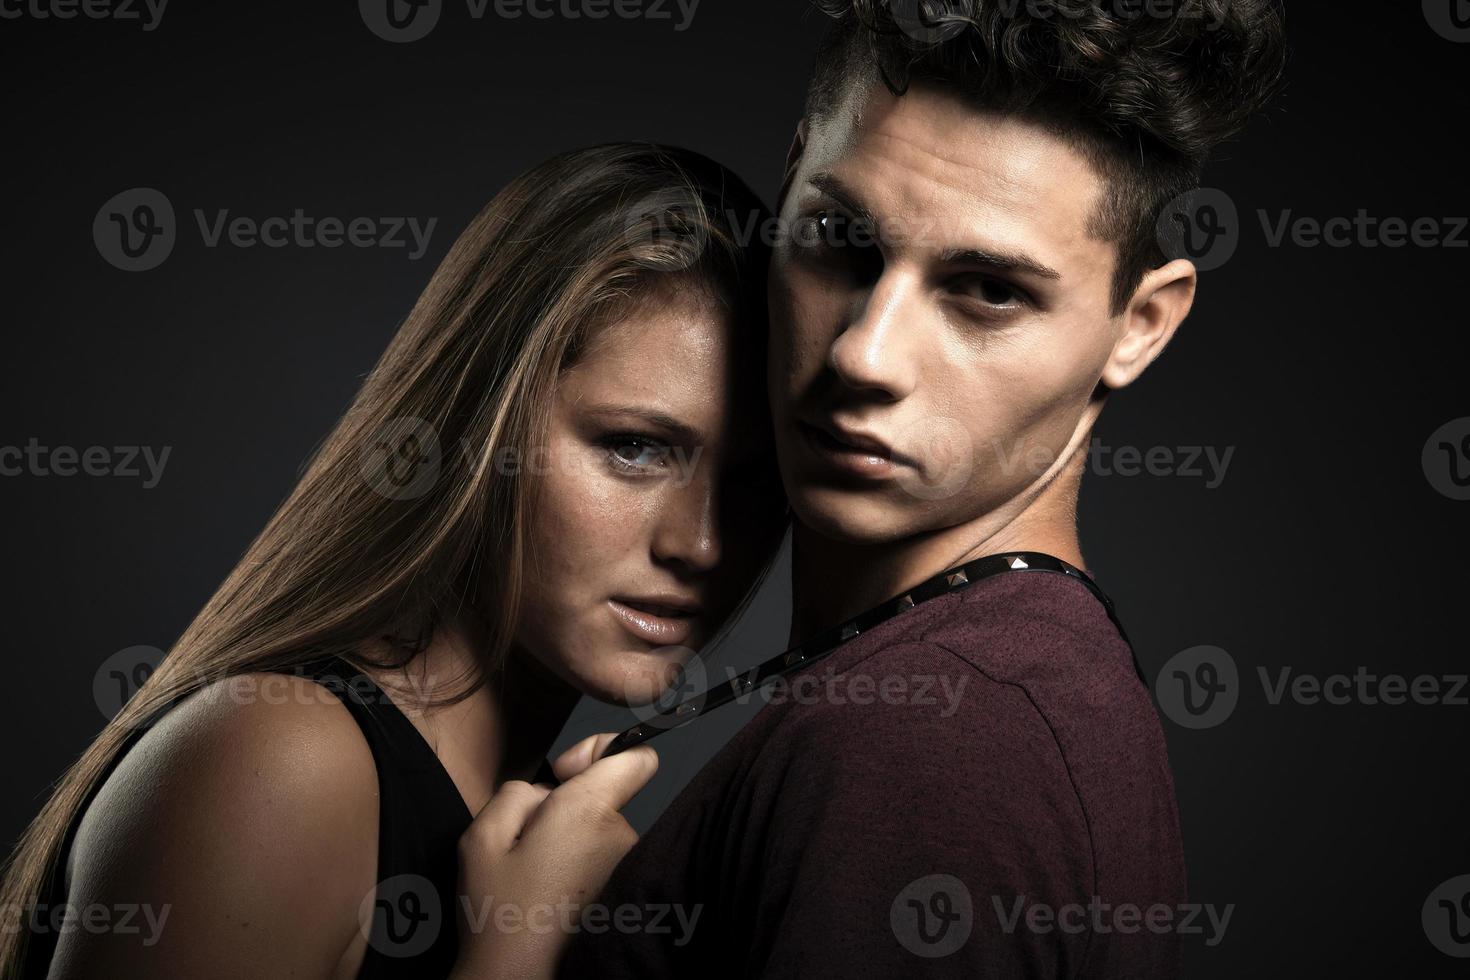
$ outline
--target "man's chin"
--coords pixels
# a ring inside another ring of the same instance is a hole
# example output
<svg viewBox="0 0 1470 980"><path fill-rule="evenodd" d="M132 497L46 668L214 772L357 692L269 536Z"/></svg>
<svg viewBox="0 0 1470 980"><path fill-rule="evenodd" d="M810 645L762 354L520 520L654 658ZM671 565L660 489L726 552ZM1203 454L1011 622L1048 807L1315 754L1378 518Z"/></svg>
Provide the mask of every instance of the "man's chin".
<svg viewBox="0 0 1470 980"><path fill-rule="evenodd" d="M828 487L808 487L790 495L791 506L797 519L809 529L826 538L855 545L882 545L912 535L915 515L897 506L883 494Z"/></svg>

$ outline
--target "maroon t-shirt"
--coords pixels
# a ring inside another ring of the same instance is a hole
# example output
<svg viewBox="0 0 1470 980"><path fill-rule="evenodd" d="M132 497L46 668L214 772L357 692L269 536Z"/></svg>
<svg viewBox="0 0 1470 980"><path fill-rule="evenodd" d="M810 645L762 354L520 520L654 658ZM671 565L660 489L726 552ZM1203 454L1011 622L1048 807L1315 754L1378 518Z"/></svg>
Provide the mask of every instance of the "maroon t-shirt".
<svg viewBox="0 0 1470 980"><path fill-rule="evenodd" d="M617 868L602 896L600 917L585 917L562 965L561 976L621 978L752 977L981 977L1154 978L1180 974L1178 932L1186 884L1172 780L1157 715L1124 641L1085 586L1059 573L1006 572L929 601L862 634L796 676L696 776Z"/></svg>

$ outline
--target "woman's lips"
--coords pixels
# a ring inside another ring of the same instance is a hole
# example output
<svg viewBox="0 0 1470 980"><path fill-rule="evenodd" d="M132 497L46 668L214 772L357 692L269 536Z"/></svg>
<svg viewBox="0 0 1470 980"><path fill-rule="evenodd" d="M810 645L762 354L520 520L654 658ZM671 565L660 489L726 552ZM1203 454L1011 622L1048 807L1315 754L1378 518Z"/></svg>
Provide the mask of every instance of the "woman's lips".
<svg viewBox="0 0 1470 980"><path fill-rule="evenodd" d="M663 646L682 645L692 636L696 620L695 614L691 611L676 610L631 600L609 599L608 605L614 616L624 628L634 636L651 644Z"/></svg>

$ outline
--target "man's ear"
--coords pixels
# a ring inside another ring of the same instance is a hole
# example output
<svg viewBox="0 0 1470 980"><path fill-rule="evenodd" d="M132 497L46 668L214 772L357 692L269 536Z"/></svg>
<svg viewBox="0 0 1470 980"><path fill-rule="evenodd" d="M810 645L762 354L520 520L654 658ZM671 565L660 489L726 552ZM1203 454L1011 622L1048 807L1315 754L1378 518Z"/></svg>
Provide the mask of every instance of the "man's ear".
<svg viewBox="0 0 1470 980"><path fill-rule="evenodd" d="M1190 311L1197 286L1197 275L1194 264L1179 258L1151 271L1144 276L1122 316L1123 330L1102 373L1101 381L1110 389L1122 388L1134 381L1163 350Z"/></svg>
<svg viewBox="0 0 1470 980"><path fill-rule="evenodd" d="M784 205L784 199L791 186L803 155L807 138L808 126L807 118L803 117L798 124L786 159L783 177L776 203L776 210L778 215Z"/></svg>

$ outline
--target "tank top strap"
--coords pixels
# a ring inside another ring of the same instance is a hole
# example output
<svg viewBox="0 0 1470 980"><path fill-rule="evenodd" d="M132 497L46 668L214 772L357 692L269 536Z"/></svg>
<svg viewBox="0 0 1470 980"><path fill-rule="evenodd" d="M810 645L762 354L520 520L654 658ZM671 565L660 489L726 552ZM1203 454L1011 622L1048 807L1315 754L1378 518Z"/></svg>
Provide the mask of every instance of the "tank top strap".
<svg viewBox="0 0 1470 980"><path fill-rule="evenodd" d="M370 748L378 774L379 816L377 883L369 911L366 897L358 919L368 928L368 948L358 976L359 980L444 977L450 972L458 949L456 915L459 839L474 818L452 780L422 734L371 678L340 658L331 658L299 671L333 693L354 718Z"/></svg>

